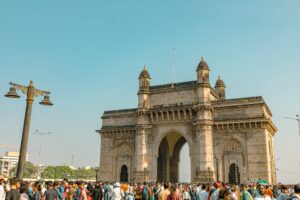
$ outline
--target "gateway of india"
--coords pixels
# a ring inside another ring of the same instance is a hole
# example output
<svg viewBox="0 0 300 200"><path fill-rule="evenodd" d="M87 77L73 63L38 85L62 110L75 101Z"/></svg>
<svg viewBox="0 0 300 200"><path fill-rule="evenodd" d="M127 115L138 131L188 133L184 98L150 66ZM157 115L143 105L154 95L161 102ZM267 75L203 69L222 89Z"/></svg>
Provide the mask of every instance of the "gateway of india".
<svg viewBox="0 0 300 200"><path fill-rule="evenodd" d="M226 98L226 88L224 82L219 77L213 88L210 83L209 66L202 57L196 69L197 80L163 85L150 85L151 77L145 66L139 77L138 108L105 111L102 117L102 129L97 131L101 136L101 157L98 178L103 181L119 181L123 182L134 181L138 182L147 181L166 181L179 182L179 154L183 144L188 143L191 168L183 170L191 170L191 181L205 183L216 181L222 181L232 183L237 183L253 181L259 178L267 180L270 185L276 183L276 176L273 138L277 130L271 119L272 113L264 100L261 96L231 99Z"/></svg>

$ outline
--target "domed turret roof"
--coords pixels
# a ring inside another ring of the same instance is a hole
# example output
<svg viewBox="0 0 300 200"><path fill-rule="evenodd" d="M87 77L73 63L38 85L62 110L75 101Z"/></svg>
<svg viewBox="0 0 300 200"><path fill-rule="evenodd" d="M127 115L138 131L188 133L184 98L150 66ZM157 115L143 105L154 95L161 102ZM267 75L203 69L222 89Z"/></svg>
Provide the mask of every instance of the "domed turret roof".
<svg viewBox="0 0 300 200"><path fill-rule="evenodd" d="M140 74L139 78L149 78L150 79L151 78L149 73L147 69L146 70L146 65L144 65L144 67Z"/></svg>
<svg viewBox="0 0 300 200"><path fill-rule="evenodd" d="M222 87L226 87L224 82L220 77L219 75L217 82L216 80L215 88Z"/></svg>
<svg viewBox="0 0 300 200"><path fill-rule="evenodd" d="M199 63L197 67L197 70L201 69L205 69L209 70L209 67L207 63L206 62L203 57L201 57L201 61Z"/></svg>

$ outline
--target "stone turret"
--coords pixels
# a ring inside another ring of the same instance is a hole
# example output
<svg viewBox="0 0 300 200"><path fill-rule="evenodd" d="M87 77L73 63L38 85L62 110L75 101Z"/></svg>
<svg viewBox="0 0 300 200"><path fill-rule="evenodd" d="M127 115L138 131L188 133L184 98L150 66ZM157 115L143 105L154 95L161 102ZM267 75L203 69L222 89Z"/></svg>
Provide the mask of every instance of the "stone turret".
<svg viewBox="0 0 300 200"><path fill-rule="evenodd" d="M210 91L209 74L210 70L207 63L206 62L202 56L201 60L198 65L197 68L196 73L197 71L197 88L198 102L208 102L210 101L209 96L210 98Z"/></svg>
<svg viewBox="0 0 300 200"><path fill-rule="evenodd" d="M146 155L148 146L146 145L147 138L150 133L148 115L147 116L149 109L150 105L149 98L150 82L151 78L149 73L145 65L140 74L139 79L138 103L138 109L136 113L136 124L135 131L136 129L135 142L135 171L134 180L138 182L142 182L150 179L147 174L147 173L149 160Z"/></svg>
<svg viewBox="0 0 300 200"><path fill-rule="evenodd" d="M138 108L141 109L149 109L149 92L150 82L151 78L149 73L145 65L144 67L140 74L139 79L139 84L138 101Z"/></svg>
<svg viewBox="0 0 300 200"><path fill-rule="evenodd" d="M199 182L206 183L211 182L215 180L214 171L213 149L212 132L212 123L213 125L212 112L213 108L210 101L210 97L211 89L209 81L209 74L210 70L207 63L202 57L197 67L197 94L198 102L196 108L197 115L194 124L194 128L196 135L196 147L197 147L196 151L198 156L195 161L195 180Z"/></svg>
<svg viewBox="0 0 300 200"><path fill-rule="evenodd" d="M221 99L225 99L226 97L226 93L225 89L226 87L224 82L220 77L219 75L217 82L216 80L215 89L218 94L220 98Z"/></svg>

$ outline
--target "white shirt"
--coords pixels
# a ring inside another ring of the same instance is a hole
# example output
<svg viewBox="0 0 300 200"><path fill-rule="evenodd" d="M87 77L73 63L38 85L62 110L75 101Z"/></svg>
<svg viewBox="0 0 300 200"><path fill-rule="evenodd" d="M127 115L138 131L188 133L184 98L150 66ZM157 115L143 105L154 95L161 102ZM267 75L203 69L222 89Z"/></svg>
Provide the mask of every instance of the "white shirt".
<svg viewBox="0 0 300 200"><path fill-rule="evenodd" d="M271 199L268 195L262 196L258 193L256 197L255 196L254 200L271 200Z"/></svg>
<svg viewBox="0 0 300 200"><path fill-rule="evenodd" d="M29 195L25 193L22 193L20 197L20 200L29 200Z"/></svg>
<svg viewBox="0 0 300 200"><path fill-rule="evenodd" d="M5 193L3 185L0 185L0 200L5 200Z"/></svg>
<svg viewBox="0 0 300 200"><path fill-rule="evenodd" d="M211 199L214 200L218 200L219 198L219 193L220 189L216 189L211 196Z"/></svg>
<svg viewBox="0 0 300 200"><path fill-rule="evenodd" d="M200 200L208 200L208 193L204 190L203 189L200 193Z"/></svg>
<svg viewBox="0 0 300 200"><path fill-rule="evenodd" d="M124 197L122 190L121 191L120 187L115 187L113 190L112 196L112 200L122 200L123 195Z"/></svg>

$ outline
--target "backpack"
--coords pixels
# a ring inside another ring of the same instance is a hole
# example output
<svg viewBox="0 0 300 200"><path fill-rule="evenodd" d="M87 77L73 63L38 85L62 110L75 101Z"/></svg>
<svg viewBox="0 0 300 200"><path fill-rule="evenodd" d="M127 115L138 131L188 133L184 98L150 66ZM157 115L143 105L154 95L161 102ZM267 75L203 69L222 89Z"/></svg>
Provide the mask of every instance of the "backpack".
<svg viewBox="0 0 300 200"><path fill-rule="evenodd" d="M147 185L146 187L145 185L142 191L142 197L144 200L148 200L149 196L148 189Z"/></svg>

